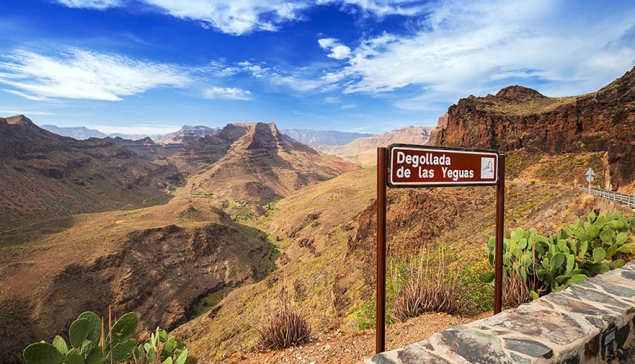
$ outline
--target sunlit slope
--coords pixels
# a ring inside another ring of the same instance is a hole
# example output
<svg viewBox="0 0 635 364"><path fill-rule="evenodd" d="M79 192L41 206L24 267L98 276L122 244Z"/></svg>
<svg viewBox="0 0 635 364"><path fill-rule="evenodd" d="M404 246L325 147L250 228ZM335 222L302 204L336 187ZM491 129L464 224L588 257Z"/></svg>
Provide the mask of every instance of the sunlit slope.
<svg viewBox="0 0 635 364"><path fill-rule="evenodd" d="M321 333L336 330L356 330L360 304L373 298L375 273L375 174L373 168L344 174L332 180L300 190L279 201L266 216L252 222L267 231L283 252L277 263L278 269L263 281L237 289L230 293L210 312L178 328L176 332L189 341L193 353L201 358L220 358L225 351L249 350L255 345L258 335L256 328L262 327L269 313L281 306L281 298L285 297L294 305L305 310L314 329ZM403 189L388 191L388 257L411 256L419 252L422 247L446 244L459 253L463 264L485 264L485 243L494 232L495 214L495 188L491 187L469 188ZM586 213L596 206L593 199L586 199L572 188L524 184L507 186L506 230L534 227L542 231L569 224L574 217Z"/></svg>
<svg viewBox="0 0 635 364"><path fill-rule="evenodd" d="M36 339L51 340L55 333L60 333L81 311L92 310L101 315L106 314L108 305L112 305L116 315L133 310L140 315L142 329L148 330L158 325L170 329L186 321L199 296L257 281L265 276L273 266L270 257L273 251L260 231L236 223L219 210L212 208L206 198L175 198L165 205L129 211L118 211L74 216L63 231L43 236L27 243L0 247L0 309L11 314L0 315L0 326L14 329L21 328L21 336L2 341L0 352L14 352Z"/></svg>

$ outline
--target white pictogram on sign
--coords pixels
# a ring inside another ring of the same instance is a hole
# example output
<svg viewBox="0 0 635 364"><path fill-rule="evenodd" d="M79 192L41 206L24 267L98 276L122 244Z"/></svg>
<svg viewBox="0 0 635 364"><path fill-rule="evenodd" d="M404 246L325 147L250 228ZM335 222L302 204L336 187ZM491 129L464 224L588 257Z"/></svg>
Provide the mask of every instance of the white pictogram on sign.
<svg viewBox="0 0 635 364"><path fill-rule="evenodd" d="M481 174L480 178L483 179L487 179L494 178L494 168L495 158L488 158L485 157L481 158Z"/></svg>

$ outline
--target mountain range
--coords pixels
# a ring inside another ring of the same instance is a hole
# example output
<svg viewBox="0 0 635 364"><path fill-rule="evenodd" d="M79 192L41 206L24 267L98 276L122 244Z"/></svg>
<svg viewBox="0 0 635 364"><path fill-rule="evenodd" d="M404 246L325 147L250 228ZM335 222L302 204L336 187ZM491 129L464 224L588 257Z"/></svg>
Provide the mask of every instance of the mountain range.
<svg viewBox="0 0 635 364"><path fill-rule="evenodd" d="M179 130L175 132L162 135L151 135L123 134L119 133L107 134L95 129L90 129L84 126L74 127L60 127L53 125L41 125L40 127L53 133L63 136L71 137L78 140L82 140L92 138L114 138L126 139L134 141L150 137L156 143L162 145L183 144L211 134L220 128L211 128L203 125L193 126L185 125ZM285 134L299 142L314 147L340 145L345 145L358 138L369 137L373 134L335 131L326 131L306 129L281 129L282 133Z"/></svg>
<svg viewBox="0 0 635 364"><path fill-rule="evenodd" d="M506 154L507 179L514 181L506 189L506 230L533 227L543 234L595 209L619 209L615 204L597 201L569 186L576 175L582 180L584 171L592 165L600 185L632 193L635 186L633 171L635 110L635 70L593 94L553 99L527 88L512 86L485 97L466 97L450 107L435 129L412 126L376 136L359 138L343 146L320 147L344 158L318 151L287 136L272 123L230 124L188 141L177 135L163 147L149 138L133 142L119 138L78 140L49 133L22 115L0 119L0 319L0 363L19 362L22 348L32 341L48 340L65 331L73 318L86 309L105 316L111 304L116 315L133 310L140 314L142 331L160 325L175 332L199 360L237 362L257 344L258 330L285 301L303 310L317 337L359 329L373 300L375 249L376 178L374 166L376 148L396 142L500 150ZM388 190L388 256L397 268L399 260L442 247L449 268L474 291L463 292L466 313L486 311L471 299L483 295L476 277L489 268L482 248L494 231L495 189L486 187L465 188L395 189ZM161 148L174 148L161 156ZM194 128L193 135L207 130Z"/></svg>

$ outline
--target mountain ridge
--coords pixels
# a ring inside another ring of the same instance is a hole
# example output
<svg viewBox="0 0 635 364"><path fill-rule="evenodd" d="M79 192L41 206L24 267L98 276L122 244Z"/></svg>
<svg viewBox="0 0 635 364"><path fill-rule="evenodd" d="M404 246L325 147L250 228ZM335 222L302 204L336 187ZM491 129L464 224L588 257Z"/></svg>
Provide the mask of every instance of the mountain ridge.
<svg viewBox="0 0 635 364"><path fill-rule="evenodd" d="M631 139L635 132L635 67L622 76L596 92L584 95L556 98L546 97L531 89L514 86L502 89L496 96L476 97L472 96L460 100L449 108L446 125L438 128L435 144L442 146L490 149L508 152L523 149L531 153L539 152L554 156L570 153L606 153L606 172L602 187L630 192L634 189L635 171L632 167L635 163L635 142Z"/></svg>

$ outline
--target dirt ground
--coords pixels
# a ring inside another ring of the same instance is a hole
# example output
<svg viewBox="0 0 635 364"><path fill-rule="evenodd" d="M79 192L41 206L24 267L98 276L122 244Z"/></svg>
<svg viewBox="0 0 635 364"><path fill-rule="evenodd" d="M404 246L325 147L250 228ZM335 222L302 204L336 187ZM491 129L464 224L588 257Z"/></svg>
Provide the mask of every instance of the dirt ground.
<svg viewBox="0 0 635 364"><path fill-rule="evenodd" d="M259 353L235 354L230 355L216 362L219 363L263 363L280 364L284 363L303 364L334 363L348 364L353 363L359 363L371 357L375 352L375 329L370 329L354 333L335 332L331 334L318 334L307 344L301 346L280 351ZM444 330L452 326L464 324L491 315L491 312L474 317L457 317L442 313L428 313L416 318L411 319L405 323L399 323L391 325L386 328L386 350L391 350L426 339L433 334ZM209 362L203 359L198 363L205 364Z"/></svg>

